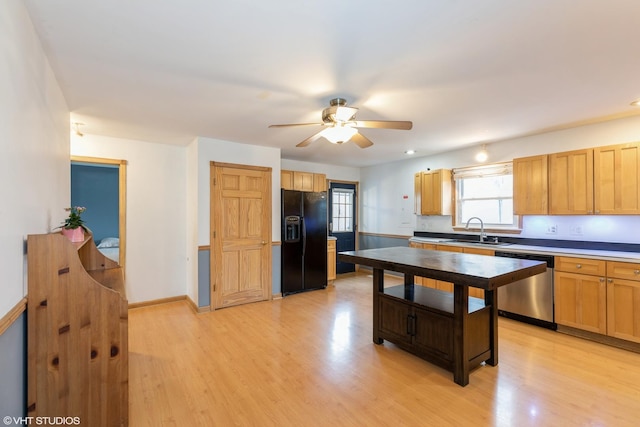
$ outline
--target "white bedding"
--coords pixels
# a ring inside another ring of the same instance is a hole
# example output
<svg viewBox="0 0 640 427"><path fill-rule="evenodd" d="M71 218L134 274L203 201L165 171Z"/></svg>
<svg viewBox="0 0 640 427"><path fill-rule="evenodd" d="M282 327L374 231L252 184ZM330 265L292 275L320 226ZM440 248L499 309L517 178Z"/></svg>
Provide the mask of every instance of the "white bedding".
<svg viewBox="0 0 640 427"><path fill-rule="evenodd" d="M98 250L108 258L114 261L119 263L119 247L110 247L108 248L98 248Z"/></svg>

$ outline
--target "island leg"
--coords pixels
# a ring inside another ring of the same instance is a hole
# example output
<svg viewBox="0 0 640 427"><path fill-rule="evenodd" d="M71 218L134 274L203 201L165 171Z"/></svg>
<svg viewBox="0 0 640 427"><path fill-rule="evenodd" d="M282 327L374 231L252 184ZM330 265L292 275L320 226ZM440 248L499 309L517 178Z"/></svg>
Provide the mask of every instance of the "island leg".
<svg viewBox="0 0 640 427"><path fill-rule="evenodd" d="M458 284L454 284L454 306L453 357L453 366L454 382L462 386L466 386L469 382L469 364L468 333L468 286Z"/></svg>
<svg viewBox="0 0 640 427"><path fill-rule="evenodd" d="M488 289L485 293L485 305L491 305L490 313L489 328L491 357L485 362L491 366L496 366L498 363L498 319L497 290L490 291Z"/></svg>
<svg viewBox="0 0 640 427"><path fill-rule="evenodd" d="M374 268L373 271L373 342L376 344L382 344L384 340L379 337L380 316L379 293L384 292L384 270Z"/></svg>

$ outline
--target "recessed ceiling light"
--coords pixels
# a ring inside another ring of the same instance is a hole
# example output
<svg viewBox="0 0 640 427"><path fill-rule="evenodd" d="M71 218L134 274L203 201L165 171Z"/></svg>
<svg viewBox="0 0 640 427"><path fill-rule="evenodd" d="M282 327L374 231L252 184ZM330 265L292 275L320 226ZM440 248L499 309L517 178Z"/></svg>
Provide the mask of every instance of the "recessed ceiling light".
<svg viewBox="0 0 640 427"><path fill-rule="evenodd" d="M636 107L640 106L640 99L638 99L630 103L631 106L636 106Z"/></svg>
<svg viewBox="0 0 640 427"><path fill-rule="evenodd" d="M412 155L416 153L416 152L417 151L413 150L409 149L411 150L407 150L406 149L405 154L410 155Z"/></svg>

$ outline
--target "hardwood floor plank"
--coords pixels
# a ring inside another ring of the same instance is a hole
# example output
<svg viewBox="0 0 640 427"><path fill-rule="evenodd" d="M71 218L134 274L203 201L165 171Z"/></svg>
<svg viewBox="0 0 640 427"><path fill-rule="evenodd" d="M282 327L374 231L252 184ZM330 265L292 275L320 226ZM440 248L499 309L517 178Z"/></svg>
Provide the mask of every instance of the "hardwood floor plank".
<svg viewBox="0 0 640 427"><path fill-rule="evenodd" d="M499 317L500 364L494 367L484 365L471 372L470 384L463 388L454 383L451 374L386 342L379 346L372 343L372 277L361 273L337 279L328 289L287 296L282 299L228 308L209 313L195 314L185 301L129 310L130 426L377 426L468 425L525 426L554 425L573 426L596 425L634 426L640 418L640 354L630 352ZM402 279L385 277L386 284L402 283Z"/></svg>

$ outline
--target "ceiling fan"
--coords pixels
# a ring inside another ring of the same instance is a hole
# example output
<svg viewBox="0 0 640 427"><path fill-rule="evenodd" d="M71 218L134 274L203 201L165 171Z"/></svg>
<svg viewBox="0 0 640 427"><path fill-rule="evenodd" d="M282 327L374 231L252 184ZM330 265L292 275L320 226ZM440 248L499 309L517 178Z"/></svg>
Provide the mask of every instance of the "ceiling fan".
<svg viewBox="0 0 640 427"><path fill-rule="evenodd" d="M279 127L302 126L324 126L325 128L296 145L296 147L304 147L322 137L333 143L340 144L348 141L352 141L361 148L366 148L374 144L370 140L358 132L357 128L378 128L408 130L412 129L412 121L406 121L356 120L355 116L358 110L357 108L346 106L346 100L342 98L335 98L330 101L330 106L326 108L322 111L322 123L310 123L288 124L270 125L269 128Z"/></svg>

